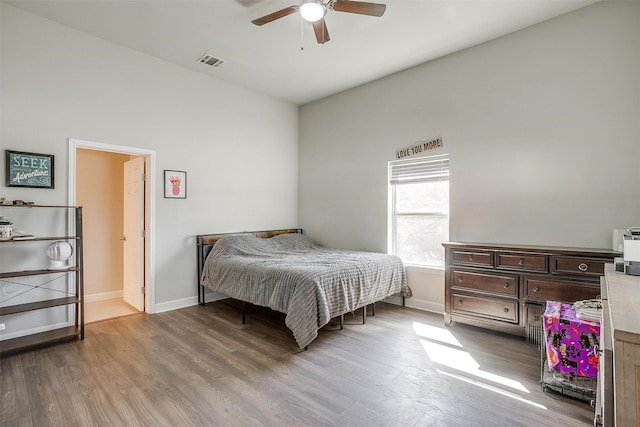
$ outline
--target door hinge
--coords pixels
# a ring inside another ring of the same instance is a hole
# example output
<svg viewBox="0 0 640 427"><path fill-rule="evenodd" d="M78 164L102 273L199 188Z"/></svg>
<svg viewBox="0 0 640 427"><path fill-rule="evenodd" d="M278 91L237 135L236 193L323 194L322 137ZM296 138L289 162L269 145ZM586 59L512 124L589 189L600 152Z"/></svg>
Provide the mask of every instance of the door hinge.
<svg viewBox="0 0 640 427"><path fill-rule="evenodd" d="M145 292L145 288L143 285L141 288L141 294L143 294L144 296Z"/></svg>
<svg viewBox="0 0 640 427"><path fill-rule="evenodd" d="M146 230L141 230L141 236L142 238L146 238L147 237L146 234Z"/></svg>
<svg viewBox="0 0 640 427"><path fill-rule="evenodd" d="M141 181L146 181L146 173L142 173L141 177Z"/></svg>

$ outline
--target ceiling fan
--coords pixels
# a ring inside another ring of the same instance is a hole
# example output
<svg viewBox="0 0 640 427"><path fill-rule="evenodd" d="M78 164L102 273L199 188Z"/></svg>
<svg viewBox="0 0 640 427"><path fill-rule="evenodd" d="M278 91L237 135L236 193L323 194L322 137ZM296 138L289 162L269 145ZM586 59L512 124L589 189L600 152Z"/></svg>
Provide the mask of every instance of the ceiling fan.
<svg viewBox="0 0 640 427"><path fill-rule="evenodd" d="M381 4L348 0L304 0L298 5L294 5L263 16L252 21L253 24L260 26L289 15L298 12L304 20L312 23L314 30L317 42L323 44L330 40L326 25L324 18L328 10L380 17L383 15L386 9L386 5Z"/></svg>

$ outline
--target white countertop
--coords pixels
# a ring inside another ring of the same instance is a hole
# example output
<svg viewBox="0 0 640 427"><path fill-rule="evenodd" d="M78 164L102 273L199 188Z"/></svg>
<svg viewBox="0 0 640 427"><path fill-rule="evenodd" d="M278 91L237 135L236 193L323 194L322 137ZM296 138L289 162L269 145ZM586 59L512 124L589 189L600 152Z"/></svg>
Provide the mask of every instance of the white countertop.
<svg viewBox="0 0 640 427"><path fill-rule="evenodd" d="M605 274L607 290L607 294L610 308L610 319L614 340L622 341L640 345L640 276L633 276L615 271L612 264L606 264L605 269Z"/></svg>

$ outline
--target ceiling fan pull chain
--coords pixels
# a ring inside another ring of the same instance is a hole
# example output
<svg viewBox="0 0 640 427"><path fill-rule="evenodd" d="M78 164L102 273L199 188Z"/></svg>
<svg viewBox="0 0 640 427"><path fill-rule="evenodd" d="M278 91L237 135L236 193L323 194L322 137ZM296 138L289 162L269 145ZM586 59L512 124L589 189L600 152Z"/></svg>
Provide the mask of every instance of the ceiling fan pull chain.
<svg viewBox="0 0 640 427"><path fill-rule="evenodd" d="M305 50L304 49L304 19L301 18L300 20L301 24L301 51Z"/></svg>

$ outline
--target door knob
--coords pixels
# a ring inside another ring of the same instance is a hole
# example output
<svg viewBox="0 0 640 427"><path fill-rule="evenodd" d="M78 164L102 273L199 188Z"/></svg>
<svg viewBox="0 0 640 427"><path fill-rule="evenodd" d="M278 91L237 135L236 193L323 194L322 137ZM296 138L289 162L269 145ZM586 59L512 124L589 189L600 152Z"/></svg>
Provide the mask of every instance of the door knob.
<svg viewBox="0 0 640 427"><path fill-rule="evenodd" d="M126 241L126 236L121 236L119 240L124 241Z"/></svg>

